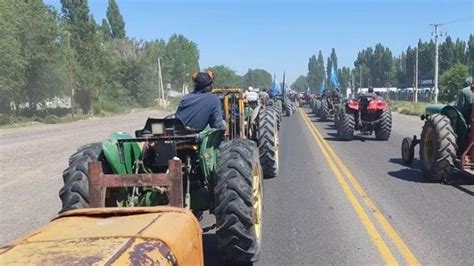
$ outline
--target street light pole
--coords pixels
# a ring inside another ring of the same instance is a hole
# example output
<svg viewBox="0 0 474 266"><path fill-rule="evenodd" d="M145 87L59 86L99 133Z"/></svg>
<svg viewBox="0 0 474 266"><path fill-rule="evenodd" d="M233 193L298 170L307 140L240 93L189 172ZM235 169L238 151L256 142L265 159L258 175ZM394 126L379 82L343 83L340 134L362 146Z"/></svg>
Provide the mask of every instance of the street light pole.
<svg viewBox="0 0 474 266"><path fill-rule="evenodd" d="M434 32L432 33L435 39L435 70L434 81L435 99L435 103L438 103L438 96L439 92L438 87L438 74L439 64L438 41L439 36L440 36L443 34L438 31L439 27L443 25L439 23L429 24L434 27Z"/></svg>
<svg viewBox="0 0 474 266"><path fill-rule="evenodd" d="M414 87L414 102L417 102L418 85L418 54L419 50L420 49L416 48L416 53L415 70L415 75L414 80L415 78Z"/></svg>

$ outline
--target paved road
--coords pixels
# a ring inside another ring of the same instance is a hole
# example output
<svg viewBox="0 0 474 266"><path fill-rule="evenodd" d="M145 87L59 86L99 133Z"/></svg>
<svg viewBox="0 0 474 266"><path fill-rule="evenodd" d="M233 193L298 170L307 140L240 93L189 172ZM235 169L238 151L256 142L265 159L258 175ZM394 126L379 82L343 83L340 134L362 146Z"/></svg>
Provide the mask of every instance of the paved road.
<svg viewBox="0 0 474 266"><path fill-rule="evenodd" d="M452 185L425 182L420 172L401 165L400 158L400 145L403 137L420 133L422 124L419 118L393 114L393 132L389 141L384 142L376 141L371 138L359 137L350 142L340 142L335 137L335 130L330 123L319 122L306 110L302 110L302 114L308 112L308 118L322 136L324 140L339 157L352 176L365 192L367 197L360 197L348 177L343 175L351 190L387 246L389 252L380 252L368 232L367 228L352 205L320 148L317 144L301 114L285 119L281 133L281 173L277 179L265 181L264 238L265 245L260 265L335 264L380 264L388 260L381 254L391 254L401 264L415 260L427 265L468 265L473 263L474 237L474 180L458 175ZM396 234L388 233L377 219L381 214ZM393 239L402 241L408 250L400 250ZM367 207L367 198L377 209ZM416 160L414 167L420 165Z"/></svg>
<svg viewBox="0 0 474 266"><path fill-rule="evenodd" d="M400 164L400 144L403 137L419 134L422 123L418 118L394 114L394 127L391 139L385 143L361 137L351 142L336 141L331 123L315 122L315 117L302 115L306 110L302 109L300 113L284 120L280 134L281 149L280 156L280 175L276 179L265 180L263 250L259 265L378 264L394 261L404 265L408 261L434 265L463 265L472 264L472 251L474 247L474 180L458 176L452 185L426 183L418 170L410 169ZM105 137L108 132L120 130L119 124L127 124L122 130L128 131L140 127L149 112L99 120L83 121L65 125L43 126L0 131L1 216L0 243L7 241L49 220L57 211L60 205L57 192L62 183L60 175L67 162L67 157L77 146ZM211 265L215 262L215 238L212 230L204 235L207 260ZM206 226L212 225L212 218L207 216L202 223Z"/></svg>

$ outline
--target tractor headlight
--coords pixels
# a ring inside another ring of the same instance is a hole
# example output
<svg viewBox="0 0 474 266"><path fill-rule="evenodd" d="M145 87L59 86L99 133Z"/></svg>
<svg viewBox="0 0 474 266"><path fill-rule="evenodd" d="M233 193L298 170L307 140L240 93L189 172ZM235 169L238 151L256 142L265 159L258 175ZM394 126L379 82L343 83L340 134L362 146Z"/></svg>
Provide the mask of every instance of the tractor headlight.
<svg viewBox="0 0 474 266"><path fill-rule="evenodd" d="M160 135L164 134L164 124L162 123L153 123L152 126L152 134L155 135Z"/></svg>

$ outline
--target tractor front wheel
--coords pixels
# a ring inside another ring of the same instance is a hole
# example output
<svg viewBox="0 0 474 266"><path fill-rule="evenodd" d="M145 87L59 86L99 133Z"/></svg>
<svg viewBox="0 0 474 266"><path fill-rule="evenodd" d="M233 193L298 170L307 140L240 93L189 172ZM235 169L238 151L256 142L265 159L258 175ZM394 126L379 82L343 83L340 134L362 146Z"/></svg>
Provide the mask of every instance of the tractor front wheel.
<svg viewBox="0 0 474 266"><path fill-rule="evenodd" d="M414 156L414 152L413 139L409 137L403 138L401 150L402 160L404 164L409 165L413 162Z"/></svg>
<svg viewBox="0 0 474 266"><path fill-rule="evenodd" d="M443 181L450 177L455 165L457 150L457 137L451 125L450 121L446 116L438 114L433 114L426 118L422 131L420 143L420 153L421 167L425 177L431 181Z"/></svg>
<svg viewBox="0 0 474 266"><path fill-rule="evenodd" d="M263 195L262 176L258 150L255 142L244 139L234 139L222 143L219 150L219 156L215 186L214 190L216 206L214 210L217 228L216 233L218 250L225 261L235 264L248 264L257 262L261 251Z"/></svg>

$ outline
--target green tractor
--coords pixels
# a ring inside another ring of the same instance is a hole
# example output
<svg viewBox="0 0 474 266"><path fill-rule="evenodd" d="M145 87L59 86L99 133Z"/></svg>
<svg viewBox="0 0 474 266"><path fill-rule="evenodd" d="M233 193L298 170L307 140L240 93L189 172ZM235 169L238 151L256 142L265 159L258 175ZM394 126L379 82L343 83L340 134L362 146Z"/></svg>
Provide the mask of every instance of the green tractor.
<svg viewBox="0 0 474 266"><path fill-rule="evenodd" d="M474 116L472 112L470 116L470 121L466 121L466 119L463 115L456 107L448 105L431 105L426 107L425 114L420 117L425 122L419 140L416 135L412 138L408 137L403 139L401 150L402 158L403 162L408 165L412 163L414 156L414 149L416 145L420 145L419 152L422 172L427 179L431 181L442 182L448 180L452 174L455 168L470 175L474 175L474 148L473 144L474 138L474 131L469 129L473 122Z"/></svg>
<svg viewBox="0 0 474 266"><path fill-rule="evenodd" d="M199 132L195 132L184 126L180 120L171 116L163 119L148 118L143 129L135 131L135 138L125 133L114 133L105 141L80 147L69 159L69 166L63 173L64 185L59 193L62 203L61 213L74 209L98 207L126 207L159 206L165 205L190 209L198 218L205 209L216 216L216 227L217 247L224 261L247 264L258 261L262 243L263 174L258 144L245 136L250 130L243 119L234 119L238 117L246 117L243 101L238 100L236 113L230 114L226 108L227 130L209 128Z"/></svg>

